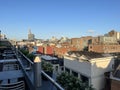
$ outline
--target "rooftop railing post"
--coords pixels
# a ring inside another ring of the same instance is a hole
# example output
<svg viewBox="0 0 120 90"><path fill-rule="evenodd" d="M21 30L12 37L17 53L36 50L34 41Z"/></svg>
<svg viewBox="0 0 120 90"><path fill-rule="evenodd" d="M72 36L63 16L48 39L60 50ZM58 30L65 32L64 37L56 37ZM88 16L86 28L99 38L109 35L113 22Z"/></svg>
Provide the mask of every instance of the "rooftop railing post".
<svg viewBox="0 0 120 90"><path fill-rule="evenodd" d="M16 55L18 55L18 46L16 44Z"/></svg>
<svg viewBox="0 0 120 90"><path fill-rule="evenodd" d="M1 29L0 31L0 44L1 42Z"/></svg>
<svg viewBox="0 0 120 90"><path fill-rule="evenodd" d="M34 82L35 90L38 90L40 87L42 82L41 81L41 58L38 56L37 56L34 61Z"/></svg>

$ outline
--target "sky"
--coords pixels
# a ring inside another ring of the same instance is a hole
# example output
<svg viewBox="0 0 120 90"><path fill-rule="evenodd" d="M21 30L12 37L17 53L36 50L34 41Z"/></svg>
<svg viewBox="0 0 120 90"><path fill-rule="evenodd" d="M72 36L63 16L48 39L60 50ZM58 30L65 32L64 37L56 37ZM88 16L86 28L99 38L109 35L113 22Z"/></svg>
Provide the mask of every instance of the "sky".
<svg viewBox="0 0 120 90"><path fill-rule="evenodd" d="M70 38L86 36L93 36L102 35L114 29L115 30L119 32L120 32L120 0L0 0L0 28L1 32L7 36L7 38L12 39L27 39L28 35L28 30L31 29L32 33L36 35L34 36L39 39L48 39L52 37L53 36L58 38L62 37L66 37Z"/></svg>

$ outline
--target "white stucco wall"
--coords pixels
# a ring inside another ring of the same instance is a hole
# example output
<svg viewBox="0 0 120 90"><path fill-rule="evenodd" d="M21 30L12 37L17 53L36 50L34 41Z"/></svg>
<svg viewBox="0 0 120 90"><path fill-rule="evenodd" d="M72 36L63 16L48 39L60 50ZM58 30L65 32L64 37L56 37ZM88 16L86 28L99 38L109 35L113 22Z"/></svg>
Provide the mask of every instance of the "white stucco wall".
<svg viewBox="0 0 120 90"><path fill-rule="evenodd" d="M114 60L113 57L109 57L105 58L98 58L97 60L95 59L91 60L91 66L92 64L91 69L91 83L95 89L96 88L98 90L99 90L103 89L105 84L104 77L104 73L112 70L112 65L114 64Z"/></svg>
<svg viewBox="0 0 120 90"><path fill-rule="evenodd" d="M77 60L72 60L64 59L64 66L68 68L77 72L81 73L81 74L86 76L89 77L91 76L91 64L90 63L86 61L87 62L81 62Z"/></svg>
<svg viewBox="0 0 120 90"><path fill-rule="evenodd" d="M105 84L104 75L102 75L97 77L91 78L91 86L92 84L94 89L95 87L95 90L102 90Z"/></svg>
<svg viewBox="0 0 120 90"><path fill-rule="evenodd" d="M101 58L91 59L90 62L86 61L75 60L67 58L64 59L64 66L72 70L77 72L90 78L90 84L94 86L93 87L97 90L100 90L104 88L104 82L105 84L104 77L104 73L112 70L112 65L114 64L114 60L113 57L103 57L105 58Z"/></svg>

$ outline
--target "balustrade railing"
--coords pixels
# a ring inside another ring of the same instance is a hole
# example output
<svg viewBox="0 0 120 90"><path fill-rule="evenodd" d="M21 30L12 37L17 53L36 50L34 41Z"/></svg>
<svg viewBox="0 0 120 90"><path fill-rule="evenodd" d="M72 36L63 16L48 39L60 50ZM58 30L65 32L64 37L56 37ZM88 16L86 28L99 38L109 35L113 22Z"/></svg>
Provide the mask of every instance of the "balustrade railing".
<svg viewBox="0 0 120 90"><path fill-rule="evenodd" d="M23 52L18 51L18 57L21 57L22 63L26 71L27 73L27 71L30 72L30 71L33 72L33 66L34 62L33 62L22 53ZM48 75L42 70L41 74L45 76L55 88L53 89L50 90L64 90L64 88L63 88L52 78ZM24 59L23 60L23 58L24 58Z"/></svg>

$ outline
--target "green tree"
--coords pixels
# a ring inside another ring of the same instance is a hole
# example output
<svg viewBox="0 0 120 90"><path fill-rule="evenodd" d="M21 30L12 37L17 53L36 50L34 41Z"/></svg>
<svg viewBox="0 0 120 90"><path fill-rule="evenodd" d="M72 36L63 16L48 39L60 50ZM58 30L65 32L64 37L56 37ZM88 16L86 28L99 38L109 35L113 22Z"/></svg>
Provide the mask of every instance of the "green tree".
<svg viewBox="0 0 120 90"><path fill-rule="evenodd" d="M50 62L46 62L42 60L42 69L46 72L53 72L53 66Z"/></svg>
<svg viewBox="0 0 120 90"><path fill-rule="evenodd" d="M35 59L35 55L31 53L29 55L29 51L27 50L21 49L20 51L27 57L32 61Z"/></svg>
<svg viewBox="0 0 120 90"><path fill-rule="evenodd" d="M78 78L73 76L74 75L70 75L67 73L61 73L59 76L58 74L57 81L62 87L64 87L65 90L94 90L91 85L90 87L87 82L85 83L84 83L79 79Z"/></svg>
<svg viewBox="0 0 120 90"><path fill-rule="evenodd" d="M20 51L26 56L30 53L29 52L28 50L21 49Z"/></svg>
<svg viewBox="0 0 120 90"><path fill-rule="evenodd" d="M35 58L35 55L31 54L27 54L27 56L32 62Z"/></svg>

